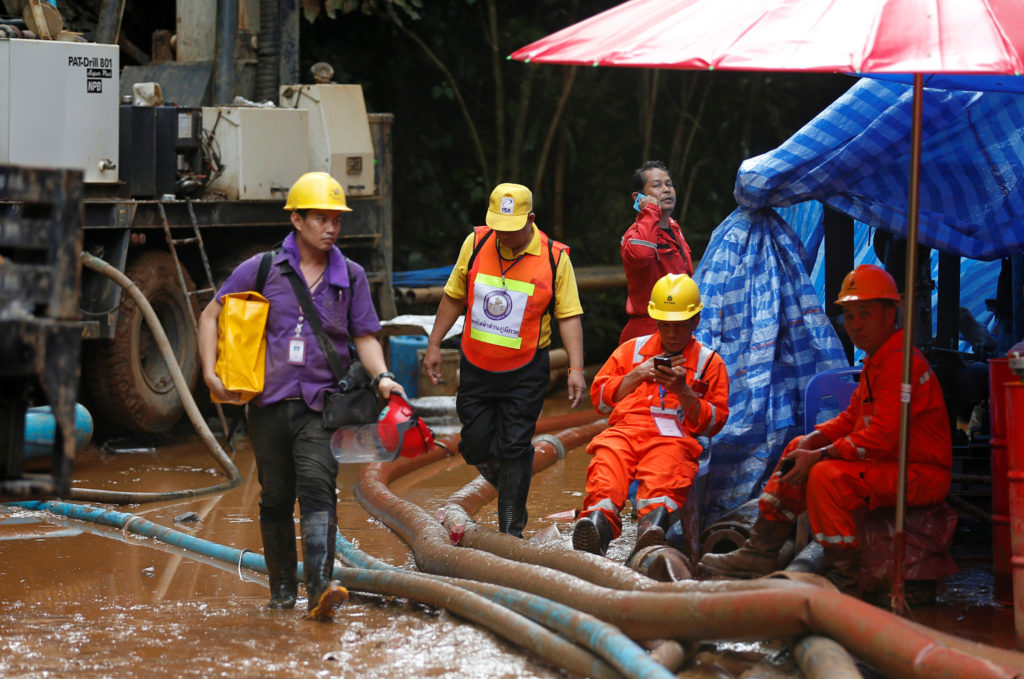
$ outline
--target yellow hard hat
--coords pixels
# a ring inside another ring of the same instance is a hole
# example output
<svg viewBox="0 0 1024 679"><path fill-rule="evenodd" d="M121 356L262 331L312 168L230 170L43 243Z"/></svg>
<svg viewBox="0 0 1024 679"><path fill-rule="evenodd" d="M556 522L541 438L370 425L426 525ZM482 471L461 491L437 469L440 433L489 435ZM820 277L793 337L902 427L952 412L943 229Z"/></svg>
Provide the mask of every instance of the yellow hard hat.
<svg viewBox="0 0 1024 679"><path fill-rule="evenodd" d="M290 211L304 209L334 210L351 211L346 202L346 198L341 185L329 174L325 172L308 172L299 177L290 188L284 209Z"/></svg>
<svg viewBox="0 0 1024 679"><path fill-rule="evenodd" d="M881 267L869 264L861 264L845 276L838 298L835 303L840 305L848 302L864 300L883 299L893 300L897 302L901 300L895 281L891 275Z"/></svg>
<svg viewBox="0 0 1024 679"><path fill-rule="evenodd" d="M656 281L652 289L651 297L648 307L648 314L652 319L664 321L682 321L687 320L699 313L703 307L699 289L695 282L687 274L667 274Z"/></svg>

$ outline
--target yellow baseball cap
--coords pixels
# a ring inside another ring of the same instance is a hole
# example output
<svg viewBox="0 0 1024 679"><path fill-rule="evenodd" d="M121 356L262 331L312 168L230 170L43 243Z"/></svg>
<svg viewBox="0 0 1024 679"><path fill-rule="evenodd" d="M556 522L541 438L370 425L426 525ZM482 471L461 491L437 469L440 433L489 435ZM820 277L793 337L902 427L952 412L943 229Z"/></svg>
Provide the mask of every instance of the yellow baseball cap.
<svg viewBox="0 0 1024 679"><path fill-rule="evenodd" d="M529 215L532 211L532 193L528 188L519 184L503 183L494 188L490 196L488 211L486 217L486 225L497 231L518 231L526 225Z"/></svg>

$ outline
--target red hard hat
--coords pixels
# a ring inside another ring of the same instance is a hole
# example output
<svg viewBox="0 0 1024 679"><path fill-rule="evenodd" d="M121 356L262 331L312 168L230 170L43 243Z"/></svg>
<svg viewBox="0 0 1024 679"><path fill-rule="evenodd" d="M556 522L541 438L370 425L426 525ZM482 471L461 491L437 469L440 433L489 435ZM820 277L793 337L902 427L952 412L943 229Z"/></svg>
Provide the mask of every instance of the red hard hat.
<svg viewBox="0 0 1024 679"><path fill-rule="evenodd" d="M434 443L433 433L402 395L392 391L386 405L379 415L377 426L377 433L382 445L390 453L398 452L404 457L414 458L431 449Z"/></svg>

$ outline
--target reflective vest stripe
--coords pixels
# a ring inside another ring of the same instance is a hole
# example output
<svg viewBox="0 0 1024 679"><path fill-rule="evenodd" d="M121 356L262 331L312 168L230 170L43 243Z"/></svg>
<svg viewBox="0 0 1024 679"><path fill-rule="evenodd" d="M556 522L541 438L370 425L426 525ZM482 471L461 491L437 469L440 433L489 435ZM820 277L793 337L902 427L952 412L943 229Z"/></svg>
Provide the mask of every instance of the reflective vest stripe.
<svg viewBox="0 0 1024 679"><path fill-rule="evenodd" d="M487 343L507 347L513 349L520 349L523 340L519 337L511 338L473 328L470 328L470 336L474 339Z"/></svg>
<svg viewBox="0 0 1024 679"><path fill-rule="evenodd" d="M478 273L476 277L476 281L494 287L504 287L509 290L517 291L529 295L533 295L535 288L534 284L512 279L503 280L500 276L496 276L482 273Z"/></svg>

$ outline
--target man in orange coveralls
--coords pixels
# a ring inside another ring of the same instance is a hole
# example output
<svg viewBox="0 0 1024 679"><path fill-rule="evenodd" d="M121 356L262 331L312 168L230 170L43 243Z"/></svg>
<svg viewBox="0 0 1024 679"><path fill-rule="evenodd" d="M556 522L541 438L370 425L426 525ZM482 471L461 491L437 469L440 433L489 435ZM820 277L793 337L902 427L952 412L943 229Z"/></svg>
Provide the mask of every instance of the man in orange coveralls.
<svg viewBox="0 0 1024 679"><path fill-rule="evenodd" d="M859 384L848 408L830 421L817 425L812 433L791 440L759 500L759 512L750 537L741 548L727 554L706 554L699 565L704 574L737 577L759 577L777 569L777 556L800 513L807 509L814 539L825 547L826 577L845 593L856 594L860 559L854 510L896 505L901 384L904 332L897 328L899 297L895 282L885 270L873 265L860 265L845 277L837 303L843 306L844 324L854 344L868 354ZM952 458L950 425L940 385L925 358L915 349L912 364L910 430L907 477L907 502L909 506L931 505L945 500L950 486Z"/></svg>
<svg viewBox="0 0 1024 679"><path fill-rule="evenodd" d="M573 530L573 548L603 556L611 540L622 532L619 514L625 502L631 481L637 478L638 530L634 553L647 546L664 544L671 515L682 508L698 471L698 459L702 448L695 436L711 436L721 430L728 416L728 377L722 357L693 338L693 332L699 323L702 304L697 284L686 274L667 274L658 280L651 291L648 312L657 325L654 334L634 338L619 346L596 375L590 392L595 408L609 415L609 427L591 441L586 452L594 457L588 465L583 513Z"/></svg>
<svg viewBox="0 0 1024 679"><path fill-rule="evenodd" d="M631 338L652 334L655 330L655 322L647 313L647 306L654 283L667 273L692 275L693 269L690 249L677 222L670 216L675 207L676 193L668 169L661 161L648 160L635 170L632 177L634 206L638 211L635 221L627 230L621 240L620 251L627 282L627 294L626 311L629 318L620 335L619 344Z"/></svg>

